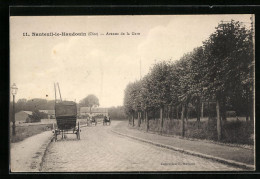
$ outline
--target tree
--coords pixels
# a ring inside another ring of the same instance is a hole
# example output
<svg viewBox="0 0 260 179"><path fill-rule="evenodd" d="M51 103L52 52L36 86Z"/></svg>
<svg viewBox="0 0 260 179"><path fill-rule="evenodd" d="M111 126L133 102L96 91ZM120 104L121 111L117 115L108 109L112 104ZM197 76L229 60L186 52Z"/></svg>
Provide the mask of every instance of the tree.
<svg viewBox="0 0 260 179"><path fill-rule="evenodd" d="M91 108L96 105L99 106L99 99L93 94L91 94L89 95L80 101L79 104L81 107L90 107L90 114L91 112Z"/></svg>
<svg viewBox="0 0 260 179"><path fill-rule="evenodd" d="M55 100L48 100L46 105L44 109L49 110L54 110L55 106L54 108L55 104Z"/></svg>
<svg viewBox="0 0 260 179"><path fill-rule="evenodd" d="M226 105L227 97L234 97L234 94L241 96L242 94L243 84L250 86L252 85L253 77L250 71L253 65L252 41L251 40L250 31L243 27L240 22L231 21L230 23L220 24L218 26L215 33L211 34L208 40L204 41L204 46L205 58L207 65L207 72L206 77L207 81L204 85L206 93L216 99L217 121L218 135L218 139L221 140L221 117L224 121L226 112Z"/></svg>
<svg viewBox="0 0 260 179"><path fill-rule="evenodd" d="M136 91L135 87L136 87L135 83L129 83L126 88L125 90L124 99L124 108L127 115L131 116L132 120L132 124L134 127L134 116L135 112L136 108L135 110L136 105L135 104L135 100L134 98L136 97L135 92Z"/></svg>
<svg viewBox="0 0 260 179"><path fill-rule="evenodd" d="M190 72L191 70L191 62L190 58L191 54L189 53L187 54L186 54L174 65L176 65L175 69L177 78L179 78L178 91L177 95L178 101L181 107L181 112L182 130L182 135L184 138L185 132L185 124L184 117L186 116L187 119L187 108L191 98L192 92L190 89L191 89L191 85L192 85L190 80L191 78Z"/></svg>
<svg viewBox="0 0 260 179"><path fill-rule="evenodd" d="M29 122L40 122L42 118L43 119L48 118L48 115L46 113L40 112L39 111L37 108L36 110L34 110L31 116L29 116L31 120L32 121L26 121Z"/></svg>
<svg viewBox="0 0 260 179"><path fill-rule="evenodd" d="M153 92L153 97L154 99L152 100L153 106L160 109L161 133L162 132L163 126L163 118L164 114L163 112L165 108L166 107L167 107L171 104L171 100L169 97L171 93L170 86L170 82L168 77L166 76L169 76L171 69L170 62L166 62L165 61L155 64L151 70L150 75L151 81L150 79L151 85L151 89Z"/></svg>
<svg viewBox="0 0 260 179"><path fill-rule="evenodd" d="M140 118L141 102L141 81L134 81L136 82L132 83L130 95L130 99L132 102L131 101L132 106L133 107L131 107L134 112L137 112L138 124L139 128L140 126Z"/></svg>
<svg viewBox="0 0 260 179"><path fill-rule="evenodd" d="M142 80L129 84L125 91L125 100L124 105L128 112L138 110L148 111L152 109L154 113L158 108L160 109L161 129L163 128L163 113L167 110L167 116L169 119L169 110L174 105L177 110L176 116L178 119L178 109L181 105L182 133L184 137L184 117L188 118L188 105L196 108L198 128L200 123L201 111L203 112L203 101L208 101L208 107L210 101L215 101L216 105L216 110L211 112L217 115L217 123L218 139L221 140L221 121L226 119L226 112L227 104L232 105L236 108L237 113L241 112L253 119L254 97L253 99L254 81L254 67L252 35L252 30L247 29L238 22L231 21L230 23L219 24L216 28L216 30L207 40L203 42L203 46L196 48L191 52L183 55L181 59L174 63L162 62L155 64L150 71ZM245 104L247 108L243 111L243 106L237 104ZM147 130L149 126L147 122Z"/></svg>
<svg viewBox="0 0 260 179"><path fill-rule="evenodd" d="M35 99L28 100L26 104L27 105L25 105L23 110L29 111L33 111L37 109L39 110L44 109L46 109L47 104L47 100L45 99L37 98L33 98Z"/></svg>
<svg viewBox="0 0 260 179"><path fill-rule="evenodd" d="M179 116L179 107L181 103L180 98L181 93L180 84L180 77L178 71L178 67L177 63L171 64L170 71L169 70L169 75L166 77L169 79L167 79L170 83L170 97L171 101L170 105L173 106L175 106L176 110L176 117L178 120Z"/></svg>
<svg viewBox="0 0 260 179"><path fill-rule="evenodd" d="M139 127L140 127L141 121L141 87L142 85L141 80L139 81L137 81L133 83L133 90L131 94L132 96L131 100L132 98L133 100L133 109L137 112L138 126Z"/></svg>
<svg viewBox="0 0 260 179"><path fill-rule="evenodd" d="M148 73L147 75L143 77L142 81L141 94L141 108L144 112L145 119L146 123L146 129L148 132L149 128L149 122L148 111L153 110L155 110L154 106L154 102L155 96L152 90L152 83L150 74Z"/></svg>
<svg viewBox="0 0 260 179"><path fill-rule="evenodd" d="M127 117L124 110L123 106L120 106L116 107L112 107L108 108L108 112L109 116L113 119L126 119Z"/></svg>
<svg viewBox="0 0 260 179"><path fill-rule="evenodd" d="M27 103L27 100L23 98L24 99L20 99L17 101L15 111L18 112L24 110L25 107Z"/></svg>
<svg viewBox="0 0 260 179"><path fill-rule="evenodd" d="M204 78L207 72L207 68L205 68L206 64L205 62L204 51L203 47L197 47L199 48L195 48L191 54L190 69L190 73L189 78L191 82L191 86L190 87L189 92L191 95L191 102L195 107L197 115L197 125L199 129L200 124L201 110L201 106L203 106L203 90ZM204 99L206 99L206 96L204 96Z"/></svg>

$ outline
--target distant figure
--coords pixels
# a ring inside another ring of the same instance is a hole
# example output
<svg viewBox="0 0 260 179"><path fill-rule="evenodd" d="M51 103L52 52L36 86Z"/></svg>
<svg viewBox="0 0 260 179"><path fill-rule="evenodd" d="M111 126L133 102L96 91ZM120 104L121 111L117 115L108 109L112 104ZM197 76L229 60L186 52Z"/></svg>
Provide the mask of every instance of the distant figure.
<svg viewBox="0 0 260 179"><path fill-rule="evenodd" d="M92 120L90 121L95 122L95 117L92 117Z"/></svg>
<svg viewBox="0 0 260 179"><path fill-rule="evenodd" d="M110 126L110 117L108 116L104 116L103 125L107 125L107 122Z"/></svg>

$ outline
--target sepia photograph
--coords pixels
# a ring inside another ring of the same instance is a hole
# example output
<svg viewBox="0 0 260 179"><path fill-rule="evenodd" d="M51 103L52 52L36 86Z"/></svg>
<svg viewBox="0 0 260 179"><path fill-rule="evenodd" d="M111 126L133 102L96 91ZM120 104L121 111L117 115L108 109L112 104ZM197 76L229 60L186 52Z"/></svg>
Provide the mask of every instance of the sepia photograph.
<svg viewBox="0 0 260 179"><path fill-rule="evenodd" d="M10 16L10 74L9 119L9 173L32 172L46 173L59 172L65 173L72 172L170 172L217 171L226 172L255 171L255 18L254 14L205 14L201 15L106 15L58 16Z"/></svg>

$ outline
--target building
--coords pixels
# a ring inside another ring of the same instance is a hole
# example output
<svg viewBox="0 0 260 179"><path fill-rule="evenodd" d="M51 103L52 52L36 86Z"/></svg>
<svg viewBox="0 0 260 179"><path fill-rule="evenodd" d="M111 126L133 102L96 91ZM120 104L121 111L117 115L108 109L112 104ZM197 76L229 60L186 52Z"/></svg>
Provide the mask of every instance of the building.
<svg viewBox="0 0 260 179"><path fill-rule="evenodd" d="M31 121L30 115L31 116L32 115L32 111L19 111L21 112L17 112L15 115L15 121L18 123L22 123Z"/></svg>
<svg viewBox="0 0 260 179"><path fill-rule="evenodd" d="M100 115L107 116L108 114L108 109L106 108L92 107L90 112L90 107L80 107L80 116L91 116L89 115L96 116Z"/></svg>
<svg viewBox="0 0 260 179"><path fill-rule="evenodd" d="M55 110L48 110L48 118L53 119L55 118Z"/></svg>
<svg viewBox="0 0 260 179"><path fill-rule="evenodd" d="M38 111L44 113L48 114L48 119L54 119L55 117L55 110L40 110Z"/></svg>

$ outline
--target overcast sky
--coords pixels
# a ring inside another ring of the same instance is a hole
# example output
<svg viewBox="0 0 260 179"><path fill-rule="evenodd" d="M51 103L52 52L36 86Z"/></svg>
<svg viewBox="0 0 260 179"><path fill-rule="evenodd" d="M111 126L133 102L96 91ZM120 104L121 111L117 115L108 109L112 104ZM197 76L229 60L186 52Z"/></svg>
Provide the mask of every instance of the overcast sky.
<svg viewBox="0 0 260 179"><path fill-rule="evenodd" d="M41 98L49 100L54 99L54 82L59 82L61 90L62 98L78 101L90 94L94 94L99 98L101 106L105 107L123 105L124 89L128 83L140 79L140 68L142 77L148 73L150 67L156 62L163 60L178 60L183 54L191 51L196 47L201 46L203 41L207 39L221 20L228 21L232 19L244 22L250 22L250 15L196 15L190 16L186 15L174 16L166 15L164 16L75 16L27 17L10 17L10 84L16 83L18 90L16 99L24 98L28 99L37 98ZM30 36L32 32L56 32L60 33L65 32L85 32L87 36L76 37L69 36L67 37L48 37L22 36L26 31ZM131 32L140 33L140 35L122 35L116 36L100 35L101 33L106 34L107 32L112 33ZM89 31L100 34L97 36L88 36ZM250 26L250 23L244 24Z"/></svg>

